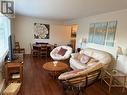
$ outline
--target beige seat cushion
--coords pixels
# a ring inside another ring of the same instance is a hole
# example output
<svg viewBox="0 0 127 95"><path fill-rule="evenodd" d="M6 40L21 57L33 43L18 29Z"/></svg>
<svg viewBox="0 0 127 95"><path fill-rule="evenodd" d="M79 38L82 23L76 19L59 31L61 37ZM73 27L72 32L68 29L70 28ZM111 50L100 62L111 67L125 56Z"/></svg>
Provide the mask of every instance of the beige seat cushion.
<svg viewBox="0 0 127 95"><path fill-rule="evenodd" d="M17 95L18 92L20 88L21 84L22 83L12 83L4 90L3 95Z"/></svg>

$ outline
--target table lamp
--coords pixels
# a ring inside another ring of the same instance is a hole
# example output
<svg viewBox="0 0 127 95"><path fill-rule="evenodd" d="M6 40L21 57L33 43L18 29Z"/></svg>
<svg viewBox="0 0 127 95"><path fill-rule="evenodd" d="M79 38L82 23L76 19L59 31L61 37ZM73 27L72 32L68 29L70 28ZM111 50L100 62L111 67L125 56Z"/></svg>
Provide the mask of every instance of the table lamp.
<svg viewBox="0 0 127 95"><path fill-rule="evenodd" d="M123 51L123 55L127 56L127 48L123 48L122 51Z"/></svg>

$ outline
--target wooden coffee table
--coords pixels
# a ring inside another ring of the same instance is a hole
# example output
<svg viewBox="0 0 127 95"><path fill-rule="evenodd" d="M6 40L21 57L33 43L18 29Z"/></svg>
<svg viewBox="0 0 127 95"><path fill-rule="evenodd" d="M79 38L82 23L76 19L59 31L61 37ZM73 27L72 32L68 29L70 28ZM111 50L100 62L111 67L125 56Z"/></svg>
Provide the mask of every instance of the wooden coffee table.
<svg viewBox="0 0 127 95"><path fill-rule="evenodd" d="M63 72L69 69L69 66L65 63L58 61L58 63L56 64L53 63L53 60L52 62L48 62L43 65L43 68L48 71L50 72L50 73L53 77L54 78L58 76Z"/></svg>

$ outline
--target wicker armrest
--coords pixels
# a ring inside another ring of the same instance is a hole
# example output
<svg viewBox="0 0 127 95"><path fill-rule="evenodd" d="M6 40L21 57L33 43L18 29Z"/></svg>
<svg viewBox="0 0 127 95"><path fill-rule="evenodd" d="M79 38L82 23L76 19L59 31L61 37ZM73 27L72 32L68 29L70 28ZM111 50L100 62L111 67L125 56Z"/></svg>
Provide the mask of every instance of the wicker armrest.
<svg viewBox="0 0 127 95"><path fill-rule="evenodd" d="M75 87L83 87L91 84L95 82L99 77L101 72L101 68L100 68L96 70L86 74L83 74L76 76L66 79L60 81L63 83L63 85Z"/></svg>

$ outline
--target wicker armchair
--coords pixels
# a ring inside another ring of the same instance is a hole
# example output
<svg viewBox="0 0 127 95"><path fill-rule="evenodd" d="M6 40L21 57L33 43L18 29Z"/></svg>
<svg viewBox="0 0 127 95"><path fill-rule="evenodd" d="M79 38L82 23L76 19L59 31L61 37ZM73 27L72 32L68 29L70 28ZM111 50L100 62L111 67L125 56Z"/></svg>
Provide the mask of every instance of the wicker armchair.
<svg viewBox="0 0 127 95"><path fill-rule="evenodd" d="M85 93L84 92L86 87L94 83L95 83L96 79L97 81L99 77L101 72L101 65L100 67L98 64L97 69L91 67L91 68L86 69L74 70L67 72L64 73L59 76L58 79L62 82L65 93L67 90L72 90L77 92L77 95Z"/></svg>
<svg viewBox="0 0 127 95"><path fill-rule="evenodd" d="M61 81L63 85L64 91L71 90L76 91L76 94L78 95L82 94L80 95L85 95L83 93L85 92L85 88L89 86L97 81L100 75L101 71L101 69L97 69L99 70L96 70L87 74L82 75L71 78L70 79L62 80ZM66 92L65 93L66 95Z"/></svg>
<svg viewBox="0 0 127 95"><path fill-rule="evenodd" d="M72 52L72 48L69 46L59 46L55 48L50 52L51 59L52 58L54 60L59 60L60 61L65 60L69 58ZM67 50L66 53L62 56L58 54L58 53L61 48L63 48Z"/></svg>

